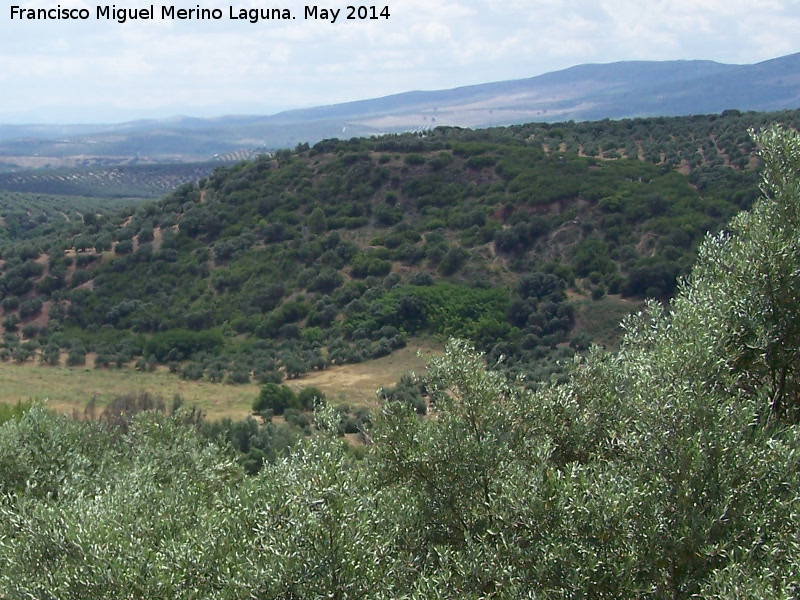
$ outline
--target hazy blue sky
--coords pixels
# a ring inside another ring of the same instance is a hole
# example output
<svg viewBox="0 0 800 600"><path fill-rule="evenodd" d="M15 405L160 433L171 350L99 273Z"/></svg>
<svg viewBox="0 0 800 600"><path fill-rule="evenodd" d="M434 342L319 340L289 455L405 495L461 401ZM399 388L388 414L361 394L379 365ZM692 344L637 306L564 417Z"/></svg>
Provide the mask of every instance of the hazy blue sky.
<svg viewBox="0 0 800 600"><path fill-rule="evenodd" d="M92 17L86 21L11 21L9 4L0 8L0 122L108 122L181 114L206 117L237 113L268 114L284 109L368 98L417 89L440 89L485 82L529 77L582 63L632 60L704 59L730 63L750 63L800 51L800 0L420 0L392 0L387 4L390 18L363 22L344 20L347 2L317 5L342 10L336 23L303 20L304 5L293 0L222 2L199 2L201 8L221 8L222 21L141 21L124 23L95 19L97 3L80 0L10 0L24 8L88 8ZM251 22L228 19L230 9L289 8L296 20ZM116 8L154 7L157 17L168 3L117 0ZM177 1L175 8L196 8L199 3Z"/></svg>

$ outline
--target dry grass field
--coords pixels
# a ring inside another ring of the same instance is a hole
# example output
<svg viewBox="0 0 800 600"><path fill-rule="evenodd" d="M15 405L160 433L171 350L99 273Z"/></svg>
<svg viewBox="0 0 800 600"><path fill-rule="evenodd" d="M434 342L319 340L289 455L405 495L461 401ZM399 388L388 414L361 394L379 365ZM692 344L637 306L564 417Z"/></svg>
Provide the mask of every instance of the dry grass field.
<svg viewBox="0 0 800 600"><path fill-rule="evenodd" d="M427 364L425 358L441 353L441 350L426 345L411 344L385 357L356 364L336 366L320 371L308 373L304 377L287 382L290 387L297 391L305 387L314 386L324 392L329 400L334 403L348 403L352 408L376 406L376 397L375 393L378 388L393 385L404 374L412 371L418 373L424 372Z"/></svg>
<svg viewBox="0 0 800 600"><path fill-rule="evenodd" d="M96 406L100 408L116 397L131 393L148 392L169 404L176 395L181 395L185 406L197 406L210 419L232 418L241 419L250 414L250 408L259 391L258 384L236 385L217 384L206 381L186 381L162 367L153 372L138 372L131 367L104 369L94 369L90 355L87 365L79 367L45 366L35 362L28 362L21 365L14 363L0 363L0 402L15 403L21 400L47 400L48 406L60 412L82 414L88 402L94 397ZM353 407L372 406L376 403L375 389L393 384L403 374L409 371L419 372L425 368L425 357L438 352L429 346L411 345L389 356L359 364L336 366L286 382L296 391L313 385L321 389L334 404L346 403Z"/></svg>

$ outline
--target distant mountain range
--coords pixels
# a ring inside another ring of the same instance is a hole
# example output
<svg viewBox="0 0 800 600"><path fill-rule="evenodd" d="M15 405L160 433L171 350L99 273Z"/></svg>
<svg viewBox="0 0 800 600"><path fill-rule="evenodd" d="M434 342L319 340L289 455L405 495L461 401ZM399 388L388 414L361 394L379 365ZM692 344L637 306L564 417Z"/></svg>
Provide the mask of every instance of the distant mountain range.
<svg viewBox="0 0 800 600"><path fill-rule="evenodd" d="M238 156L245 150L281 148L332 137L345 138L427 129L442 125L473 127L504 125L535 121L591 120L718 113L727 109L770 111L800 107L800 52L751 65L732 65L706 61L627 62L582 65L532 78L483 84L438 91L415 91L373 99L283 112L269 116L228 116L206 119L183 117L161 120L144 120L112 125L0 125L0 170L44 166L87 166L95 161L138 162L191 161Z"/></svg>

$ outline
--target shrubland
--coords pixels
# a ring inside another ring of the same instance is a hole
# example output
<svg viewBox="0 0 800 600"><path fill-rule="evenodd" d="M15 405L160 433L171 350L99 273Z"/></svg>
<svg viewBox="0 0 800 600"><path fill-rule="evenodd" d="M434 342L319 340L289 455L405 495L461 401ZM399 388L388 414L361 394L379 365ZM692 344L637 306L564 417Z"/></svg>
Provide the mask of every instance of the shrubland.
<svg viewBox="0 0 800 600"><path fill-rule="evenodd" d="M321 404L315 414L315 433L301 440L286 457L272 457L258 474L248 477L231 449L200 434L192 413L142 411L122 427L50 414L40 406L20 410L0 427L0 595L9 598L693 598L797 598L800 571L797 516L800 503L797 289L800 283L800 135L774 127L754 136L764 161L761 197L722 232L705 236L690 275L679 282L674 299L665 304L651 300L640 314L626 318L618 352L595 347L572 362L563 380L530 390L506 371L495 369L468 342L452 341L421 382L408 381L387 398L367 434L370 443L358 457L337 437L338 416ZM423 392L431 413L424 418L404 393L416 387Z"/></svg>
<svg viewBox="0 0 800 600"><path fill-rule="evenodd" d="M559 365L597 340L614 346L615 336L576 326L594 302L619 308L621 296L635 309L645 296L666 300L674 296L676 277L688 275L699 242L755 199L760 165L746 127L762 127L770 118L796 124L798 111L774 114L740 113L679 118L527 125L474 131L443 127L423 135L409 134L367 139L327 140L218 169L159 200L119 212L99 212L87 206L75 217L0 243L0 321L4 329L0 360L82 365L91 351L99 368L133 365L146 370L162 363L183 377L235 384L254 380L262 384L337 365L389 355L415 337L463 337L533 385L563 371Z"/></svg>

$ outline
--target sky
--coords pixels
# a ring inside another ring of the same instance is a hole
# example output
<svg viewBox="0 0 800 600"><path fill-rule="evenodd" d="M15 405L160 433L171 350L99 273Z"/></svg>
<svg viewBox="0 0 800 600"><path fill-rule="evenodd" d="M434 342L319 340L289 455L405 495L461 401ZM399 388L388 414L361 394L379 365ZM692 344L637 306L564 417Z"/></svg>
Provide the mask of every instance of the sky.
<svg viewBox="0 0 800 600"><path fill-rule="evenodd" d="M0 123L107 123L181 115L207 117L235 114L270 114L287 109L331 104L415 90L430 90L534 76L580 64L638 60L702 59L735 64L753 63L800 51L800 0L392 0L376 5L376 13L388 12L388 18L346 20L348 2L311 5L292 0L215 2L118 0L114 5L82 0L14 0L0 8ZM11 5L26 9L56 8L89 10L88 20L34 20L11 18ZM120 10L152 7L155 19L120 22L97 17L97 7L113 6ZM221 9L221 20L161 19L163 6L178 9ZM289 9L294 19L249 21L229 17L257 8ZM305 19L305 6L339 11L337 21Z"/></svg>

